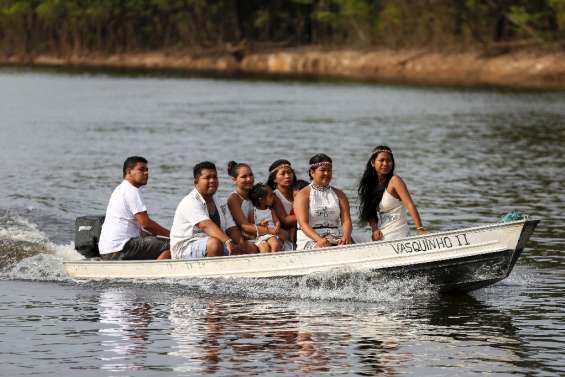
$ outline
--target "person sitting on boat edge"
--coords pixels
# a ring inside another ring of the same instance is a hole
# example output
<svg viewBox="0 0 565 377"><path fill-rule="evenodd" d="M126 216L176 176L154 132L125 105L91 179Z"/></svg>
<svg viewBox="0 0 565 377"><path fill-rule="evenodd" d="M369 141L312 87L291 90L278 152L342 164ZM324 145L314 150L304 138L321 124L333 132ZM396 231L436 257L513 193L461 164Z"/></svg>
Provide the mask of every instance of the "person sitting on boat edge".
<svg viewBox="0 0 565 377"><path fill-rule="evenodd" d="M408 236L409 229L404 208L409 212L415 224L418 234L426 234L427 230L423 226L420 216L405 183L399 176L394 174L395 163L392 151L388 146L377 146L371 153L364 172L359 184L358 191L360 206L360 221L368 222L371 227L373 241L384 240L394 240Z"/></svg>
<svg viewBox="0 0 565 377"><path fill-rule="evenodd" d="M274 199L274 195L271 187L260 182L254 185L250 193L250 199L254 206L248 215L248 220L254 224L258 228L259 225L267 225L268 233L262 235L256 234L255 244L261 253L268 252L276 252L282 250L284 240L279 237L281 224L273 207Z"/></svg>
<svg viewBox="0 0 565 377"><path fill-rule="evenodd" d="M296 216L292 213L294 198L294 185L297 180L295 173L289 160L284 159L280 159L273 162L269 168L269 175L267 181L267 185L271 187L275 196L274 209L281 222L281 226L288 235L289 240L285 242L284 246L285 250L291 250L294 248L296 227Z"/></svg>
<svg viewBox="0 0 565 377"><path fill-rule="evenodd" d="M218 176L215 164L204 160L193 167L194 189L180 201L176 209L171 230L171 250L173 259L189 259L205 257L225 256L238 253L240 249L236 243L227 233L236 226L227 208L219 205L214 196L218 188Z"/></svg>
<svg viewBox="0 0 565 377"><path fill-rule="evenodd" d="M142 236L141 229L154 235L168 237L169 231L150 218L139 188L147 184L149 176L148 162L145 158L138 156L131 156L126 159L123 165L123 180L112 192L108 205L98 244L100 255L103 260L135 260L166 259L170 258L169 243L168 238L160 238L153 236Z"/></svg>
<svg viewBox="0 0 565 377"><path fill-rule="evenodd" d="M298 223L297 238L297 250L320 248L336 245L352 244L352 224L348 200L345 194L340 190L330 186L332 175L332 159L324 154L316 154L310 160L309 174L311 179L310 185L299 191L294 202L294 208Z"/></svg>
<svg viewBox="0 0 565 377"><path fill-rule="evenodd" d="M268 233L267 227L259 224L256 228L253 223L249 222L248 217L253 207L253 205L249 198L249 194L253 187L254 183L254 174L250 166L245 163L238 163L234 161L229 161L227 165L227 172L230 176L235 187L233 192L228 195L227 202L228 208L234 221L239 228L245 241L242 246L248 253L257 253L258 249L254 242L257 232L264 234Z"/></svg>
<svg viewBox="0 0 565 377"><path fill-rule="evenodd" d="M292 189L293 201L294 203L294 199L299 192L304 188L308 186L309 186L309 182L306 181L302 179L297 179L295 183L292 185ZM294 210L294 206L290 210L289 215L295 219L295 225L289 230L291 243L293 244L293 248L297 247L296 246L296 231L297 233L296 224L296 218Z"/></svg>

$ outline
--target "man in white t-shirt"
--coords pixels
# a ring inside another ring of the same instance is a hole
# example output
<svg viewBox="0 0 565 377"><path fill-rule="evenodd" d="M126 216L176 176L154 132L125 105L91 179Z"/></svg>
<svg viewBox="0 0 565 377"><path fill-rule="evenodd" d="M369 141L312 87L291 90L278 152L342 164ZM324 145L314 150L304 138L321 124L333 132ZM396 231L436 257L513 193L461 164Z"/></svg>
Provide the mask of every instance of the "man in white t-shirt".
<svg viewBox="0 0 565 377"><path fill-rule="evenodd" d="M109 201L98 245L101 258L105 260L113 260L166 259L170 258L169 243L167 237L169 237L169 231L151 219L148 214L139 188L147 184L149 173L146 159L138 156L133 156L126 159L123 166L123 181L114 190ZM142 230L150 233L155 236L142 236ZM163 236L166 238L154 237L156 236Z"/></svg>
<svg viewBox="0 0 565 377"><path fill-rule="evenodd" d="M237 245L244 241L226 205L221 206L216 202L214 195L218 188L218 179L216 166L211 162L205 161L195 165L193 169L194 182L195 188L181 200L176 209L171 230L171 253L173 259L187 259L218 256L224 256L239 253L240 249Z"/></svg>

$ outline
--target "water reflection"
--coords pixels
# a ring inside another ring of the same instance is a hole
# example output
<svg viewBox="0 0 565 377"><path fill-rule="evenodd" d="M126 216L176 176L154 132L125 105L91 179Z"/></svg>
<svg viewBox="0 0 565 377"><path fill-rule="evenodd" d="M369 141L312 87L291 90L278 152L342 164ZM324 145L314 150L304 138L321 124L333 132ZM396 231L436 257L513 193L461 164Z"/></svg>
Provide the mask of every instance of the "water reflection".
<svg viewBox="0 0 565 377"><path fill-rule="evenodd" d="M170 318L173 338L176 344L170 355L183 357L185 361L175 367L175 371L212 374L221 370L241 374L259 374L277 371L290 374L299 373L349 372L364 375L394 375L402 373L408 368L429 362L425 356L433 354L438 366L446 368L457 367L469 373L484 372L506 363L506 369L519 369L524 347L510 316L469 296L441 296L434 300L416 301L414 307L392 309L359 303L255 302L238 303L218 301L204 301L188 297L177 297L171 304ZM422 343L427 350L422 354Z"/></svg>
<svg viewBox="0 0 565 377"><path fill-rule="evenodd" d="M101 369L121 374L137 371L167 370L182 374L262 375L275 373L284 375L317 374L398 375L412 372L425 365L435 375L452 375L454 370L463 375L488 372L521 373L552 366L533 357L531 346L523 337L524 328L516 325L514 315L501 301L502 288L481 291L482 295L420 295L372 302L299 300L295 301L250 299L229 296L190 294L176 286L148 286L144 289L115 285L103 287L98 299L99 339L98 360L102 361Z"/></svg>
<svg viewBox="0 0 565 377"><path fill-rule="evenodd" d="M188 297L176 298L171 305L170 319L177 345L171 354L184 357L189 361L174 369L185 372L216 373L221 364L229 362L229 370L240 373L266 373L275 365L299 372L324 372L329 370L329 356L323 347L319 347L311 332L301 328L298 315L295 310L288 310L273 304L251 303L238 304L221 302L211 302L203 303Z"/></svg>
<svg viewBox="0 0 565 377"><path fill-rule="evenodd" d="M152 319L151 314L151 305L138 299L133 290L113 289L107 289L100 294L99 311L101 327L99 332L102 336L101 348L102 348L101 358L104 362L102 369L111 371L134 370L143 369L147 355L147 345L149 329L149 325Z"/></svg>

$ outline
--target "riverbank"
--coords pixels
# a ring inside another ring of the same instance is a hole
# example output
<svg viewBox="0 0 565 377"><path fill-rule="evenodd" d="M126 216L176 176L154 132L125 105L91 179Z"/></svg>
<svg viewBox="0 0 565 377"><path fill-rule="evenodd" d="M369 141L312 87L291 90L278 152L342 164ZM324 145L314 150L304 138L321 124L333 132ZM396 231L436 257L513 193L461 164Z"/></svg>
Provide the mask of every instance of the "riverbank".
<svg viewBox="0 0 565 377"><path fill-rule="evenodd" d="M264 52L244 53L238 51L233 53L219 52L200 55L162 52L132 53L113 55L82 55L66 57L39 55L31 58L22 56L0 57L0 64L50 66L72 66L170 70L227 75L261 75L272 76L338 78L377 82L472 87L480 86L525 89L552 89L565 90L565 52L554 53L536 52L518 52L487 56L479 52L451 53L411 50L379 50L375 51L335 50L297 48Z"/></svg>

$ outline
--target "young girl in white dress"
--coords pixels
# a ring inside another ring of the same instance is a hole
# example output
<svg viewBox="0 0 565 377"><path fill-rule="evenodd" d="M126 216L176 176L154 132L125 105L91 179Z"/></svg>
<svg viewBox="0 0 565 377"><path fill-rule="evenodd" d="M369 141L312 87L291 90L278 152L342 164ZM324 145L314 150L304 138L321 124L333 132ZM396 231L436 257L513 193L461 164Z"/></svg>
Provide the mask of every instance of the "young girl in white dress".
<svg viewBox="0 0 565 377"><path fill-rule="evenodd" d="M279 239L280 231L280 221L273 207L274 199L274 195L272 189L268 186L261 183L256 183L253 187L249 194L250 199L254 206L248 215L248 222L255 225L256 235L255 244L261 253L270 252L276 252L283 249L283 240ZM267 233L262 233L261 228L267 227Z"/></svg>

